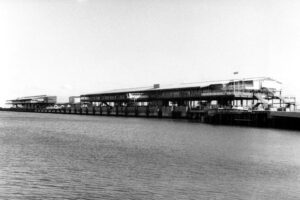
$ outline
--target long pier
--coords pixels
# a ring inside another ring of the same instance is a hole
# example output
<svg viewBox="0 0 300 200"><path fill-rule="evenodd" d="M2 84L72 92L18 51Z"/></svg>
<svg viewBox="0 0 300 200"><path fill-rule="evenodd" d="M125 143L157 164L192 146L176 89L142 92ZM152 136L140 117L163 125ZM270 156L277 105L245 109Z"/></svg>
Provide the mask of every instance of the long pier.
<svg viewBox="0 0 300 200"><path fill-rule="evenodd" d="M186 110L183 108L162 107L162 110L155 107L139 106L141 107L107 107L91 106L83 108L77 105L77 107L57 109L12 109L0 109L3 111L30 112L60 114L86 115L95 116L127 117L161 118L183 119L191 121L219 125L223 125L261 127L274 128L289 129L300 130L300 112L291 112L269 111L245 111L228 109L194 110Z"/></svg>
<svg viewBox="0 0 300 200"><path fill-rule="evenodd" d="M83 115L137 117L172 118L185 119L215 124L242 125L265 127L272 127L296 129L300 129L300 112L296 112L296 102L295 98L282 96L281 82L265 77L246 79L195 83L164 86L157 84L147 87L120 89L96 93L83 94L78 97L79 101L75 101L75 98L71 97L68 103L62 104L56 103L56 96L50 96L44 95L25 97L9 100L12 107L9 111L23 111L45 113L76 114Z"/></svg>

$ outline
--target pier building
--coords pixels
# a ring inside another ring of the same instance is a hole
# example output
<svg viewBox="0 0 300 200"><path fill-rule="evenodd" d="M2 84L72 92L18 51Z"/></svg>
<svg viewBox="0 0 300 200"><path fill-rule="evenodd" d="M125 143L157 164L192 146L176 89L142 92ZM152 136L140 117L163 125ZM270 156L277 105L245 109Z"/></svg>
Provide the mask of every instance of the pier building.
<svg viewBox="0 0 300 200"><path fill-rule="evenodd" d="M231 80L215 81L192 83L175 85L161 86L157 83L150 87L146 87L126 89L114 90L104 92L87 94L81 95L81 100L82 104L91 105L115 107L142 106L158 107L159 110L168 107L174 109L183 107L187 110L206 110L214 108L223 109L272 110L295 110L295 98L286 98L282 96L282 88L280 82L267 77L261 77L259 78L252 78L237 80Z"/></svg>
<svg viewBox="0 0 300 200"><path fill-rule="evenodd" d="M138 117L175 118L194 120L204 122L218 124L243 125L286 128L300 129L300 112L296 112L296 99L293 97L284 97L283 95L281 82L268 77L259 77L257 78L237 79L217 81L212 81L171 85L166 85L154 84L153 86L105 91L80 95L80 98L76 97L71 97L69 102L65 104L56 104L56 97L43 95L31 97L24 97L9 101L14 108L12 111L23 111L49 113L74 114L87 115Z"/></svg>

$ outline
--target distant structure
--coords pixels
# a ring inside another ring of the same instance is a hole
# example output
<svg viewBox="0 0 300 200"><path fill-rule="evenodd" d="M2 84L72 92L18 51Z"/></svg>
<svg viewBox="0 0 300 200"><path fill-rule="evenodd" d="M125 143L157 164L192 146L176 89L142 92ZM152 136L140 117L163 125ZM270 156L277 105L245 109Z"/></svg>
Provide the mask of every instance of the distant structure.
<svg viewBox="0 0 300 200"><path fill-rule="evenodd" d="M80 104L80 96L70 96L69 99L69 104L72 104L70 105L75 104Z"/></svg>
<svg viewBox="0 0 300 200"><path fill-rule="evenodd" d="M45 108L48 106L52 106L55 105L57 101L57 97L55 96L40 95L36 96L31 96L21 97L16 99L8 100L7 103L8 104L12 105L13 108L32 109L36 109Z"/></svg>

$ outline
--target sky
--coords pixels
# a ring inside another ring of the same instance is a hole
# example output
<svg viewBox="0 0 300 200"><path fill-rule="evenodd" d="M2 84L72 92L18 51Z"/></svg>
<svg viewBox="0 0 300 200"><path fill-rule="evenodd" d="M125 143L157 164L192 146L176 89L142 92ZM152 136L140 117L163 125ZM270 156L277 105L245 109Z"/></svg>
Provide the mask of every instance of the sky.
<svg viewBox="0 0 300 200"><path fill-rule="evenodd" d="M145 86L149 86L155 83L168 84L267 76L283 82L284 95L292 95L300 99L300 11L300 1L296 0L145 0L0 0L0 106L5 106L6 100L24 96L37 95L57 95L60 102L67 101L67 97L76 95L113 89ZM235 77L232 73L236 71L240 72Z"/></svg>

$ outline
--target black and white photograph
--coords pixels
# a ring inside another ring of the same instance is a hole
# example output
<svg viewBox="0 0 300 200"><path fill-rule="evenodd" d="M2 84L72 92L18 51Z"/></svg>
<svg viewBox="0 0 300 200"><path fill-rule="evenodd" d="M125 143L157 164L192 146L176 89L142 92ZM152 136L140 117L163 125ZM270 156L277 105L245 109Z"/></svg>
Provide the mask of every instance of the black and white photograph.
<svg viewBox="0 0 300 200"><path fill-rule="evenodd" d="M0 0L0 200L210 200L300 200L300 0Z"/></svg>

